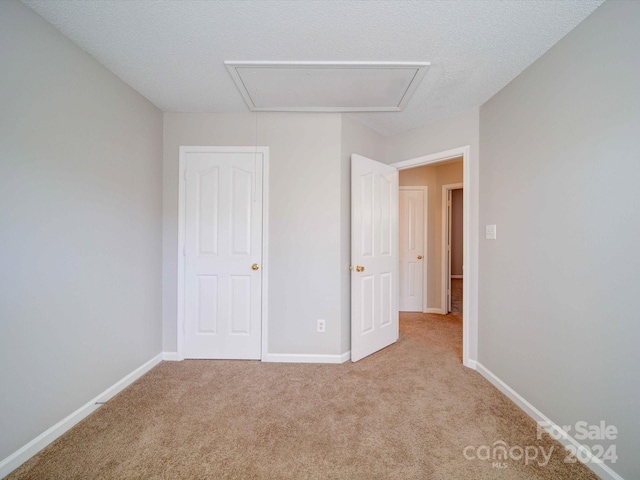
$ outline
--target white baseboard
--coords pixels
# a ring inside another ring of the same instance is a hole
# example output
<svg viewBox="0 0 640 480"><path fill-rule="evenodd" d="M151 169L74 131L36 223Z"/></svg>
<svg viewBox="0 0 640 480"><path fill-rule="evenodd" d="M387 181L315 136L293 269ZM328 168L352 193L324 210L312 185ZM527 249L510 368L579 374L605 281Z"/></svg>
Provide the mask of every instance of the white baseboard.
<svg viewBox="0 0 640 480"><path fill-rule="evenodd" d="M428 308L422 313L426 313L437 314L446 315L446 312L439 308Z"/></svg>
<svg viewBox="0 0 640 480"><path fill-rule="evenodd" d="M469 359L468 358L467 363L463 363L465 367L475 370L479 369L478 368L478 362L474 360Z"/></svg>
<svg viewBox="0 0 640 480"><path fill-rule="evenodd" d="M163 354L159 354L127 375L90 401L42 433L15 452L4 459L0 463L0 478L3 478L55 440L93 412L102 406L101 404L112 398L150 370L162 361Z"/></svg>
<svg viewBox="0 0 640 480"><path fill-rule="evenodd" d="M177 352L162 352L162 360L165 361L179 361L178 354Z"/></svg>
<svg viewBox="0 0 640 480"><path fill-rule="evenodd" d="M475 362L476 370L499 390L511 400L533 419L537 422L542 422L546 425L545 429L548 431L559 432L564 432L561 427L557 425L509 386L479 362ZM611 480L625 480L614 471L600 459L592 455L590 450L582 448L582 446L577 440L567 433L557 440L565 446L570 445L584 452L588 459L585 463L586 466L602 479Z"/></svg>
<svg viewBox="0 0 640 480"><path fill-rule="evenodd" d="M351 358L351 354L350 351L340 355L314 354L266 354L261 361L267 362L290 363L311 363L334 364L343 363Z"/></svg>

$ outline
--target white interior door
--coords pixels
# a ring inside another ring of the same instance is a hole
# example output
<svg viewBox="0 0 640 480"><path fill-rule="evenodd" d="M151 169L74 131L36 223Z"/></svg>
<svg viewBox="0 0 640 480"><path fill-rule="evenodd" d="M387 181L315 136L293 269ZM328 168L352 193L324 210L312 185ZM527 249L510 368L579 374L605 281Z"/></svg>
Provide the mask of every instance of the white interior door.
<svg viewBox="0 0 640 480"><path fill-rule="evenodd" d="M262 210L262 154L241 149L213 148L184 152L180 162L185 170L184 291L184 332L183 353L185 358L222 359L259 359L261 354Z"/></svg>
<svg viewBox="0 0 640 480"><path fill-rule="evenodd" d="M351 156L352 213L352 264L351 355L352 361L356 361L395 342L399 334L398 313L398 173L396 168L355 154Z"/></svg>
<svg viewBox="0 0 640 480"><path fill-rule="evenodd" d="M400 187L399 196L399 311L423 312L424 283L424 267L426 263L425 238L427 187Z"/></svg>

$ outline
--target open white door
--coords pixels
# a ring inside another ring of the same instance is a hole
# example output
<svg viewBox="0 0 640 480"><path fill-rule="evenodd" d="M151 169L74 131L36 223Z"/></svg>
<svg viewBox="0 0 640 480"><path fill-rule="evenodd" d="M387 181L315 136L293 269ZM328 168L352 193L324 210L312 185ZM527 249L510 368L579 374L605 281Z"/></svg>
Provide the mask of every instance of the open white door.
<svg viewBox="0 0 640 480"><path fill-rule="evenodd" d="M398 170L394 167L354 154L351 158L351 170L352 268L351 285L352 289L351 324L351 359L355 362L395 342L399 335L398 311Z"/></svg>

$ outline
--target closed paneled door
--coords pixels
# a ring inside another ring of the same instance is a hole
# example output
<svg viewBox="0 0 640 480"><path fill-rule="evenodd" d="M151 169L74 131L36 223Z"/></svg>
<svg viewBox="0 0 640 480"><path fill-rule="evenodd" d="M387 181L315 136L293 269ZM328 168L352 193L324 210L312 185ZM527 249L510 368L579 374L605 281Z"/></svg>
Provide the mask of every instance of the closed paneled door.
<svg viewBox="0 0 640 480"><path fill-rule="evenodd" d="M185 168L184 295L184 357L208 359L259 359L261 355L262 207L262 157L260 153L214 151L210 152L185 152L183 160Z"/></svg>
<svg viewBox="0 0 640 480"><path fill-rule="evenodd" d="M426 260L425 237L425 225L426 221L425 214L426 187L400 187L399 198L399 255L400 259L399 268L399 311L423 312L424 287L424 273Z"/></svg>

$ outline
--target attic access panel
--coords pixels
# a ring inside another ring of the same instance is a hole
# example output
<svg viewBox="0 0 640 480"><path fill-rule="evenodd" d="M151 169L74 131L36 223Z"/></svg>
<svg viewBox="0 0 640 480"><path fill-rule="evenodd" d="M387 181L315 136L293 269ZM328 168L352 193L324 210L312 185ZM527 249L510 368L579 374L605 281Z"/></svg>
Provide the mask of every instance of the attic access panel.
<svg viewBox="0 0 640 480"><path fill-rule="evenodd" d="M224 63L251 111L357 112L384 111L402 111L426 73L429 63L388 62L244 62L228 61Z"/></svg>

